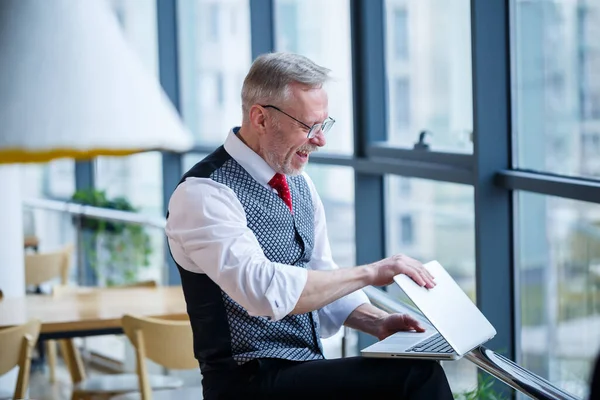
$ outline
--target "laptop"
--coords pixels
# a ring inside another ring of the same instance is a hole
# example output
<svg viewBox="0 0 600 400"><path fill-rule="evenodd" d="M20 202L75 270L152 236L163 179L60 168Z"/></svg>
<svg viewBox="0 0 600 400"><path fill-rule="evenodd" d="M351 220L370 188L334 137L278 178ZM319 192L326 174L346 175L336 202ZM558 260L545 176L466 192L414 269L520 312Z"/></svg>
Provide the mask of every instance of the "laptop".
<svg viewBox="0 0 600 400"><path fill-rule="evenodd" d="M362 350L361 355L367 357L394 358L419 358L443 360L458 360L473 349L493 338L496 334L496 330L447 272L439 262L433 261L423 265L433 275L436 285L432 290L420 286L409 277L403 274L395 276L394 280L421 312L426 320L421 325L427 330L423 333L411 332L398 332ZM418 319L418 315L413 316Z"/></svg>

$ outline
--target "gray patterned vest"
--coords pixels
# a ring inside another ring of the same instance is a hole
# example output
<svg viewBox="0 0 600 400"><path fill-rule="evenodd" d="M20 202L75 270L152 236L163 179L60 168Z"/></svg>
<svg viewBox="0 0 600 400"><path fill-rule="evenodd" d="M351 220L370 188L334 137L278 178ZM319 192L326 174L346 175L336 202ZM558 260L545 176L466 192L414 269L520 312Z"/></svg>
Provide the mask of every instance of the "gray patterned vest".
<svg viewBox="0 0 600 400"><path fill-rule="evenodd" d="M178 266L194 335L194 350L203 372L223 368L231 368L257 358L274 358L303 361L323 358L319 332L318 315L316 311L300 315L289 315L278 321L271 321L266 318L251 316L204 274L192 273ZM180 183L189 177L207 177L232 189L237 196L246 213L248 227L252 230L267 258L271 261L290 265L290 268L305 268L311 257L314 243L314 215L312 199L306 181L302 176L287 177L293 201L293 215L275 192L255 181L221 146L184 175Z"/></svg>

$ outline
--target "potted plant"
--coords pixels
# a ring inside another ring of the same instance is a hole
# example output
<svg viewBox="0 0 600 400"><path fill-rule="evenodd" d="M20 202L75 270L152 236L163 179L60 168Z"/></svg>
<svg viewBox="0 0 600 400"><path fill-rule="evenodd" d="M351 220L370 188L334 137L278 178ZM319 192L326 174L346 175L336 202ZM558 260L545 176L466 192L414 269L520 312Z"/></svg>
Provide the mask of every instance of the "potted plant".
<svg viewBox="0 0 600 400"><path fill-rule="evenodd" d="M87 262L94 275L97 284L109 286L125 284L136 282L141 269L149 266L152 250L150 237L142 225L123 222L108 221L84 215L79 221ZM125 197L118 197L109 200L104 191L96 190L78 190L72 197L72 202L91 206L123 211L134 212L139 212Z"/></svg>
<svg viewBox="0 0 600 400"><path fill-rule="evenodd" d="M497 392L494 387L494 383L495 379L488 375L484 375L478 372L478 382L477 386L470 390L459 393L454 394L454 400L507 400L507 397Z"/></svg>

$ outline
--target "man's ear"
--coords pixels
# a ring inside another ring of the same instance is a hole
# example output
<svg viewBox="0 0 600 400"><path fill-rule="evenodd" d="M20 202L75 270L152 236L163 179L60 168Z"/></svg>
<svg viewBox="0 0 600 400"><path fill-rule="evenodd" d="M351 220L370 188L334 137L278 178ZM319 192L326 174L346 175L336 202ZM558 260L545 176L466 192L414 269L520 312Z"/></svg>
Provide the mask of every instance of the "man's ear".
<svg viewBox="0 0 600 400"><path fill-rule="evenodd" d="M266 133L267 123L268 123L267 119L266 110L262 107L258 105L253 105L249 111L249 116L250 122L254 130L262 134Z"/></svg>

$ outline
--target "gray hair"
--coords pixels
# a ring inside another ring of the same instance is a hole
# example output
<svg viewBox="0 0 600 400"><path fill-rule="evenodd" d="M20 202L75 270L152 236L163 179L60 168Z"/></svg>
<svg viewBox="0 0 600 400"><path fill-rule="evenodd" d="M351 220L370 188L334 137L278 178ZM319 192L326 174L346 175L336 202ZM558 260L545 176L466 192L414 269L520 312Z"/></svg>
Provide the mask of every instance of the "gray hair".
<svg viewBox="0 0 600 400"><path fill-rule="evenodd" d="M283 103L291 97L290 84L297 83L313 88L319 88L330 79L329 75L330 69L318 65L306 57L297 54L281 52L277 53L269 53L261 55L255 59L244 81L241 94L242 102L243 120L247 121L251 106L256 104Z"/></svg>

